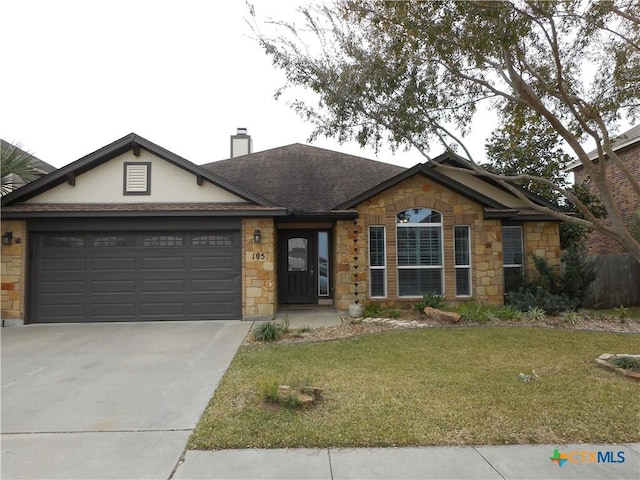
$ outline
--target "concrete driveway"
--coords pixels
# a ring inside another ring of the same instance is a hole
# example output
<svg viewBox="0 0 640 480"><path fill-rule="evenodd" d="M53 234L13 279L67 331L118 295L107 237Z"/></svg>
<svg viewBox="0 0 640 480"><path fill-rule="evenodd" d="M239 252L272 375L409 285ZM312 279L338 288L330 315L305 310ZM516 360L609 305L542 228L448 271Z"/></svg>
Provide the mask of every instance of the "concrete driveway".
<svg viewBox="0 0 640 480"><path fill-rule="evenodd" d="M159 478L168 479L183 452L186 441L249 328L251 323L238 322L177 322L41 325L1 328L2 390L1 394L2 462L2 478Z"/></svg>

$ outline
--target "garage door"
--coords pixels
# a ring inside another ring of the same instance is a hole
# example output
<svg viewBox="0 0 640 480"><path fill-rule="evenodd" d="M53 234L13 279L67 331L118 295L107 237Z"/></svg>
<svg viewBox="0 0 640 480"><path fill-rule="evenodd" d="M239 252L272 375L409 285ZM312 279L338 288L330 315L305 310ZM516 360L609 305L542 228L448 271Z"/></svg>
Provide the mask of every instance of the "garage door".
<svg viewBox="0 0 640 480"><path fill-rule="evenodd" d="M239 231L201 231L179 232L174 231L66 232L37 232L32 235L33 252L29 319L31 323L184 320L224 320L241 318L241 248Z"/></svg>

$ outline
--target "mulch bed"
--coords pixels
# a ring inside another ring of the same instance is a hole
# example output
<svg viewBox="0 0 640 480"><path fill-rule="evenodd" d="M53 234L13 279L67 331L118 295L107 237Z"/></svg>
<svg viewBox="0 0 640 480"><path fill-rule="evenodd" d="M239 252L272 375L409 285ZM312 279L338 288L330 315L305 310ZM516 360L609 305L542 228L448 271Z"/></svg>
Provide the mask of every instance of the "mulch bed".
<svg viewBox="0 0 640 480"><path fill-rule="evenodd" d="M298 329L292 329L279 340L267 343L274 344L282 344L320 342L333 340L386 331L422 328L433 328L488 327L498 327L533 326L538 327L618 333L640 333L640 321L632 319L621 320L613 317L603 317L599 318L583 317L575 323L568 323L560 317L549 317L541 321L518 320L520 321L507 321L497 320L483 324L462 322L454 325L429 319L425 317L412 314L398 319L370 318L355 320L348 317L342 317L343 323L335 326L315 328L305 332ZM244 340L243 345L256 345L265 343L253 339L253 332L251 329Z"/></svg>

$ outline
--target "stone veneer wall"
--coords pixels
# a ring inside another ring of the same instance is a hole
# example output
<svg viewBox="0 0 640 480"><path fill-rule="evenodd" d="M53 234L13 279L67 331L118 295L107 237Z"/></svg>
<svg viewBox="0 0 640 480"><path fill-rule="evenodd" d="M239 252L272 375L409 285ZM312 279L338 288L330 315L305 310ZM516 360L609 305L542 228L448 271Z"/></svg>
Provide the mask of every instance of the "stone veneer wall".
<svg viewBox="0 0 640 480"><path fill-rule="evenodd" d="M335 256L336 260L335 293L336 306L340 310L347 310L354 299L353 291L354 237L357 229L359 237L359 270L366 274L359 279L358 291L364 293L358 298L366 303L368 299L368 227L372 225L382 225L386 227L387 297L376 301L385 304L408 305L415 302L415 298L398 298L396 246L396 213L406 209L423 207L440 211L443 215L445 298L446 302L457 303L472 300L498 305L504 302L504 289L501 234L502 224L499 219L484 219L483 209L480 205L438 184L420 176L415 176L388 190L371 198L358 206L359 219L356 229L352 221L338 221L334 229ZM472 297L459 297L455 294L454 235L454 225L469 225L471 229ZM560 248L557 222L534 222L523 226L525 251L532 251L548 260L553 265L559 265ZM528 262L528 275L533 267L532 263Z"/></svg>
<svg viewBox="0 0 640 480"><path fill-rule="evenodd" d="M406 209L423 207L440 211L443 215L445 298L448 302L466 301L471 297L455 297L454 246L454 225L471 225L472 280L472 291L475 300L500 304L503 300L503 285L501 245L501 224L499 220L484 220L482 206L421 176L415 176L388 190L371 198L358 206L358 230L361 237L359 244L363 247L359 262L365 274L359 285L359 291L364 292L368 299L368 285L366 279L368 272L368 227L374 225L386 226L387 282L387 299L375 299L381 303L408 304L415 302L415 298L398 298L396 246L396 213ZM346 262L351 268L353 261L353 226L350 221L336 227L336 253L338 262ZM344 288L341 281L351 279L351 271L337 274L336 300L339 309L344 310L353 301L352 288Z"/></svg>
<svg viewBox="0 0 640 480"><path fill-rule="evenodd" d="M0 298L1 304L1 317L5 325L9 323L24 323L26 276L26 264L27 234L25 221L1 221L1 235L9 231L13 233L13 244L1 246L1 294Z"/></svg>
<svg viewBox="0 0 640 480"><path fill-rule="evenodd" d="M333 230L334 260L334 297L336 308L340 311L344 311L348 310L349 306L355 299L353 292L353 287L352 268L354 260L354 238L353 229L354 225L351 220L340 220L336 222ZM359 291L364 293L358 297L363 300L368 297L367 292L366 274L359 285ZM362 269L366 270L367 261L363 260L360 264ZM364 242L359 242L362 248L364 248Z"/></svg>
<svg viewBox="0 0 640 480"><path fill-rule="evenodd" d="M526 222L523 227L524 244L526 253L535 255L546 259L550 266L560 268L560 258L561 254L559 230L559 222ZM527 255L526 262L526 277L529 279L535 278L538 274L531 255Z"/></svg>
<svg viewBox="0 0 640 480"><path fill-rule="evenodd" d="M243 287L243 320L272 320L276 311L277 286L276 269L276 233L273 218L245 218L242 223L243 249L242 255ZM261 243L254 243L253 236L256 229L261 231Z"/></svg>

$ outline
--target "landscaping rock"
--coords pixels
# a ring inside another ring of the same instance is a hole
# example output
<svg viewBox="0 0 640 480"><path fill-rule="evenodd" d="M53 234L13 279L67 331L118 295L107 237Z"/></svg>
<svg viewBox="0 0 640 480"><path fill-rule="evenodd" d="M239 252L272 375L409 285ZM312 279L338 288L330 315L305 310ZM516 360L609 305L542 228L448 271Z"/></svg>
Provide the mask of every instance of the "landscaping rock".
<svg viewBox="0 0 640 480"><path fill-rule="evenodd" d="M288 398L295 397L299 402L301 407L305 408L316 404L316 402L323 399L322 394L323 390L317 387L305 387L303 393L297 389L293 389L289 386L285 385L280 385L278 388L278 395L281 400L285 402Z"/></svg>
<svg viewBox="0 0 640 480"><path fill-rule="evenodd" d="M430 307L425 307L424 312L428 317L433 319L439 321L455 324L460 322L461 316L454 312L450 312L444 311Z"/></svg>
<svg viewBox="0 0 640 480"><path fill-rule="evenodd" d="M603 354L596 358L595 361L597 365L604 368L617 373L633 380L640 381L640 373L631 370L620 368L611 363L611 360L615 357L620 356L620 354L616 355L610 354Z"/></svg>

